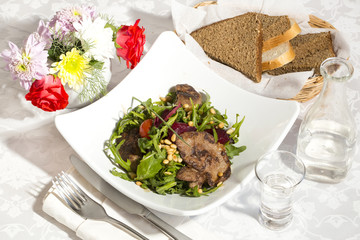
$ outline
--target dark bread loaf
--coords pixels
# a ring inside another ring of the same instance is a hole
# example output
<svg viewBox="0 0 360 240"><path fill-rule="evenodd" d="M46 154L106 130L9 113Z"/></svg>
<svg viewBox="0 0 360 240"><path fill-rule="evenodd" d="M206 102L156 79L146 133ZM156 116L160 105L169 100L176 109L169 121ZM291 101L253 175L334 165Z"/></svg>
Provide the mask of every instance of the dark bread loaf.
<svg viewBox="0 0 360 240"><path fill-rule="evenodd" d="M293 39L290 42L295 52L295 59L291 62L279 68L272 70L266 72L272 75L279 75L292 72L309 71L315 68L315 74L319 74L319 68L321 63L326 59L330 57L335 57L335 54L333 48L332 40L330 32L321 32L323 33L306 34L297 36Z"/></svg>
<svg viewBox="0 0 360 240"><path fill-rule="evenodd" d="M200 45L208 56L214 60L229 66L242 73L255 82L261 82L262 66L262 61L261 57L262 49L262 31L261 22L256 13L247 13L245 14L217 22L199 29L191 33L191 35Z"/></svg>

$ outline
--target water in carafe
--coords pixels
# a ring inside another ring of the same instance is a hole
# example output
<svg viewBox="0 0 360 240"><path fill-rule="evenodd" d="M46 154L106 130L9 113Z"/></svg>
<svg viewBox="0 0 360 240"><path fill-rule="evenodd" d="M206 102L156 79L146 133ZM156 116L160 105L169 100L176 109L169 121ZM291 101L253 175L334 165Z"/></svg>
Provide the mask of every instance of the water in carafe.
<svg viewBox="0 0 360 240"><path fill-rule="evenodd" d="M353 71L352 65L346 60L339 58L329 58L323 62L320 68L321 73L324 78L324 85L319 97L307 113L300 127L297 146L297 155L303 161L306 166L306 179L322 182L335 183L339 182L345 178L350 168L356 145L356 129L355 122L348 105L346 98L346 81L351 78Z"/></svg>

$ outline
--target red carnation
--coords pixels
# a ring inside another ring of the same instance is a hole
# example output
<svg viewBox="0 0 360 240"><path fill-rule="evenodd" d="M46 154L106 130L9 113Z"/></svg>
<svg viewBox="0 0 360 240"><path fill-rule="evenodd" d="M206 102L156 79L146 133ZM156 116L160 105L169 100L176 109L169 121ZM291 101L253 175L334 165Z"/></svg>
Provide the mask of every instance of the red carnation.
<svg viewBox="0 0 360 240"><path fill-rule="evenodd" d="M68 104L68 95L65 91L60 79L57 76L55 79L53 75L46 75L42 79L34 81L30 89L29 93L25 95L26 100L31 101L33 105L40 108L45 111L49 112L64 109Z"/></svg>
<svg viewBox="0 0 360 240"><path fill-rule="evenodd" d="M138 19L133 26L121 26L117 32L116 36L116 40L117 56L122 58L127 61L127 66L129 69L129 63L131 63L131 70L135 67L140 60L141 55L142 55L145 42L145 35L144 33L145 29L138 26L140 19Z"/></svg>

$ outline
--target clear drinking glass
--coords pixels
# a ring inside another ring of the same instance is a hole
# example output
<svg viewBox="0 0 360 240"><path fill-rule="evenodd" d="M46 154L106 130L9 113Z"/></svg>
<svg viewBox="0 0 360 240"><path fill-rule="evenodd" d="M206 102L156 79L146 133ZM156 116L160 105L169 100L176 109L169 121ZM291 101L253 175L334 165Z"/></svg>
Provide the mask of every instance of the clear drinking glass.
<svg viewBox="0 0 360 240"><path fill-rule="evenodd" d="M266 227L272 230L279 230L283 229L291 223L293 216L292 208L293 204L292 195L297 185L304 179L305 173L305 167L301 160L293 153L286 151L276 150L278 151L271 152L264 155L259 159L255 167L255 173L260 182L260 199L259 222Z"/></svg>
<svg viewBox="0 0 360 240"><path fill-rule="evenodd" d="M345 178L351 166L356 144L356 126L347 101L346 88L346 83L352 76L354 70L352 65L345 59L335 57L327 59L321 64L320 69L322 75L324 79L324 84L321 93L316 101L307 112L301 125L299 131L297 143L297 155L304 163L306 167L306 178L310 180L329 183L336 183Z"/></svg>

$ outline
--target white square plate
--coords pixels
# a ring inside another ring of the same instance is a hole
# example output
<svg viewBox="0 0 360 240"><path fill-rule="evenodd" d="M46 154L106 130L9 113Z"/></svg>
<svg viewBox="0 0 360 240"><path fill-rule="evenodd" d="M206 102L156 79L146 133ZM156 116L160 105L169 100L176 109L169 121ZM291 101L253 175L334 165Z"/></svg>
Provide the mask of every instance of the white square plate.
<svg viewBox="0 0 360 240"><path fill-rule="evenodd" d="M56 126L59 131L82 159L105 180L125 195L149 208L162 212L175 215L195 215L203 213L227 200L238 191L253 177L253 167L255 162L261 155L278 147L290 129L299 114L299 106L297 102L272 99L256 95L245 91L221 78L208 68L189 52L177 36L172 32L164 32L158 38L151 48L134 70L133 69L123 81L104 97L90 105L77 111L57 116L55 120ZM210 94L212 104L223 113L226 111L230 124L235 122L236 113L246 117L240 131L239 145L246 145L248 149L232 160L232 174L222 187L210 195L197 198L186 197L177 195L159 195L153 192L145 191L133 183L112 175L109 171L113 166L103 151L104 142L108 140L118 120L131 105L132 96L144 101L150 98L157 101L160 96L165 96L171 87L183 83L189 84L199 91L205 91Z"/></svg>

